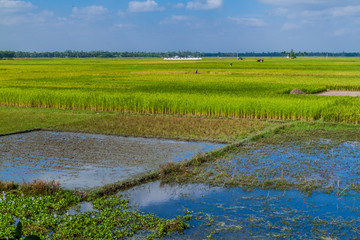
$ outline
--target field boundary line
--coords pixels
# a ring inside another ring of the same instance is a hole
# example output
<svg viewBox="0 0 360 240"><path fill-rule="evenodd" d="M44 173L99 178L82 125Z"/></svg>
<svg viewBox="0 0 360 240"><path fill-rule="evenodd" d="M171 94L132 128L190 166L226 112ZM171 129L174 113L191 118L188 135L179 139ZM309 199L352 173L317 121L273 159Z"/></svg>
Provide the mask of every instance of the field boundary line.
<svg viewBox="0 0 360 240"><path fill-rule="evenodd" d="M227 153L232 151L236 148L242 146L247 143L255 141L267 135L275 134L278 130L284 129L292 125L294 123L286 123L278 126L266 128L265 130L251 134L247 137L241 140L217 149L205 153L201 153L193 157L186 161L177 163L169 162L164 164L157 169L142 173L121 181L86 190L84 192L88 197L93 198L101 197L106 195L110 195L118 193L120 191L128 189L138 185L153 181L160 180L163 172L171 173L174 172L174 166L180 167L183 166L189 167L190 166L200 165L206 162L209 162L215 159L223 156Z"/></svg>
<svg viewBox="0 0 360 240"><path fill-rule="evenodd" d="M30 133L30 132L43 131L47 129L39 128L33 128L35 129L31 129L19 131L7 133L4 133L0 134L0 137L7 136L15 135L19 134Z"/></svg>

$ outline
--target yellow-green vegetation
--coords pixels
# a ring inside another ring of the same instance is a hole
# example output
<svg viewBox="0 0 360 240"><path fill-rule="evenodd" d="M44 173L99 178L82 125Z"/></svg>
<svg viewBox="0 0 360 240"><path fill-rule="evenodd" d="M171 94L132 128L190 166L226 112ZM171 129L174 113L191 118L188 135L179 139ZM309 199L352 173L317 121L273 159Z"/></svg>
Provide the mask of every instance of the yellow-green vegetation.
<svg viewBox="0 0 360 240"><path fill-rule="evenodd" d="M61 128L61 126L74 122L81 121L85 120L96 114L96 112L92 112L65 110L48 109L30 108L26 108L8 107L0 106L0 134L4 134L27 130L42 128Z"/></svg>
<svg viewBox="0 0 360 240"><path fill-rule="evenodd" d="M0 107L0 134L3 134L33 129L42 129L63 130L68 131L119 135L164 138L190 140L196 140L220 142L231 142L245 138L249 134L254 133L273 125L279 125L282 123L271 123L259 120L210 118L202 117L190 117L167 115L157 115L120 113L91 111L31 108L5 107Z"/></svg>
<svg viewBox="0 0 360 240"><path fill-rule="evenodd" d="M202 61L191 62L167 61L160 59L96 59L18 60L0 61L0 104L10 106L19 106L87 110L128 112L223 117L292 120L319 120L337 122L358 123L360 119L360 98L305 95L288 95L292 89L297 88L307 93L314 93L328 89L360 90L360 78L359 58L300 58L296 59L270 58L263 63L257 63L253 57L240 61L230 58L222 60L210 58Z"/></svg>

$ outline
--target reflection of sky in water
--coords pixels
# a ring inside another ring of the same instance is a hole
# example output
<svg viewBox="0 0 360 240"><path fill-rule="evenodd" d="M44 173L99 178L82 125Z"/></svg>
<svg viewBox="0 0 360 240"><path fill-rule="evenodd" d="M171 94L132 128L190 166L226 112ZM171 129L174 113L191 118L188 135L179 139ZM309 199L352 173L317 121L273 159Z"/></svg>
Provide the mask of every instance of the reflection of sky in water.
<svg viewBox="0 0 360 240"><path fill-rule="evenodd" d="M342 186L355 183L360 183L360 144L357 142L348 142L340 144L333 143L330 141L323 141L321 142L310 142L302 144L297 144L267 145L257 145L244 147L241 151L227 158L221 159L215 164L209 164L208 170L221 173L225 171L235 172L243 174L254 174L260 178L266 177L275 178L283 177L293 182L315 179L321 181L323 185L336 184L338 183Z"/></svg>
<svg viewBox="0 0 360 240"><path fill-rule="evenodd" d="M288 239L320 239L320 237L335 237L339 239L348 239L352 237L358 237L359 231L358 227L360 214L358 209L360 204L359 193L352 193L338 197L334 194L328 194L315 192L310 196L298 191L258 190L247 191L240 188L215 188L200 184L174 185L165 185L161 186L159 182L153 182L131 189L121 194L130 199L130 203L136 205L141 211L153 213L161 217L172 218L178 215L183 215L186 210L194 211L194 214L201 212L210 214L215 222L209 226L205 216L201 221L191 221L191 228L185 231L185 236L173 236L169 239L183 238L196 239L204 239L212 232L216 232L213 239L276 239L281 236Z"/></svg>
<svg viewBox="0 0 360 240"><path fill-rule="evenodd" d="M34 179L55 180L59 180L62 186L66 188L90 188L126 179L136 174L157 168L160 164L170 161L180 161L191 157L200 152L210 151L225 145L197 142L195 143L189 142L144 138L124 137L90 134L86 134L63 132L47 132L41 131L22 134L0 137L0 179L4 181L16 181L14 182L30 181Z"/></svg>
<svg viewBox="0 0 360 240"><path fill-rule="evenodd" d="M154 183L142 185L126 192L126 198L135 203L141 207L145 207L155 205L160 205L170 201L177 200L186 195L190 193L193 198L200 198L204 194L206 194L211 191L220 191L220 188L214 187L210 187L202 184L182 185L175 185L175 187L168 185L161 185L160 182L154 182Z"/></svg>

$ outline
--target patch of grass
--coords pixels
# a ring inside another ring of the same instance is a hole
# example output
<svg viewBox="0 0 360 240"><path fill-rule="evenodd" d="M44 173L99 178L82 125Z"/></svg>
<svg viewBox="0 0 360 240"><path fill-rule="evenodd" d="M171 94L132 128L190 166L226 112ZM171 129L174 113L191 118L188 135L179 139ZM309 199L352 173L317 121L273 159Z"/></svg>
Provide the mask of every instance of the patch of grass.
<svg viewBox="0 0 360 240"><path fill-rule="evenodd" d="M270 123L265 121L241 119L217 118L195 117L160 115L121 114L117 114L94 116L89 120L69 124L62 126L62 129L73 131L79 130L94 133L103 133L119 135L141 136L152 137L176 139L211 141L224 142L233 142L246 137L251 133L259 131L271 125L276 125L276 123Z"/></svg>
<svg viewBox="0 0 360 240"><path fill-rule="evenodd" d="M285 128L280 129L274 134L264 138L260 139L260 143L261 142L272 144L277 144L291 142L302 142L311 140L316 141L326 139L338 142L355 141L360 141L360 126L351 124L328 123L322 122L293 122L292 124Z"/></svg>
<svg viewBox="0 0 360 240"><path fill-rule="evenodd" d="M0 134L3 134L27 130L39 128L61 128L61 126L78 121L83 121L84 119L88 119L97 112L76 111L51 109L33 108L24 108L10 107L0 106Z"/></svg>
<svg viewBox="0 0 360 240"><path fill-rule="evenodd" d="M70 131L129 136L154 137L161 138L204 141L227 142L225 143L237 141L246 137L250 134L260 131L267 127L280 124L257 120L218 118L194 117L147 114L137 114L68 110L32 108L0 107L0 133L7 133L37 128L41 128Z"/></svg>

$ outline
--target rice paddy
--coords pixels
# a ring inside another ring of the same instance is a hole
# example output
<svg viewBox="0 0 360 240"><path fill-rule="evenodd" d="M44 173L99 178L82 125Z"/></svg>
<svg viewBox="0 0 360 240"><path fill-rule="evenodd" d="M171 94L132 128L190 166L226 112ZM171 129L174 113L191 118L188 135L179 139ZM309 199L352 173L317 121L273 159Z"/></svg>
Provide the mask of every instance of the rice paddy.
<svg viewBox="0 0 360 240"><path fill-rule="evenodd" d="M263 63L257 63L253 57L240 61L233 59L220 59L211 58L198 62L170 62L159 59L98 59L88 60L72 59L50 60L25 60L1 61L0 105L86 110L128 112L220 117L291 120L319 120L335 122L358 123L360 118L359 98L302 95L288 95L292 89L297 88L307 93L315 93L327 90L360 90L360 84L358 80L360 76L359 58L300 58L293 60L278 58L269 58Z"/></svg>

